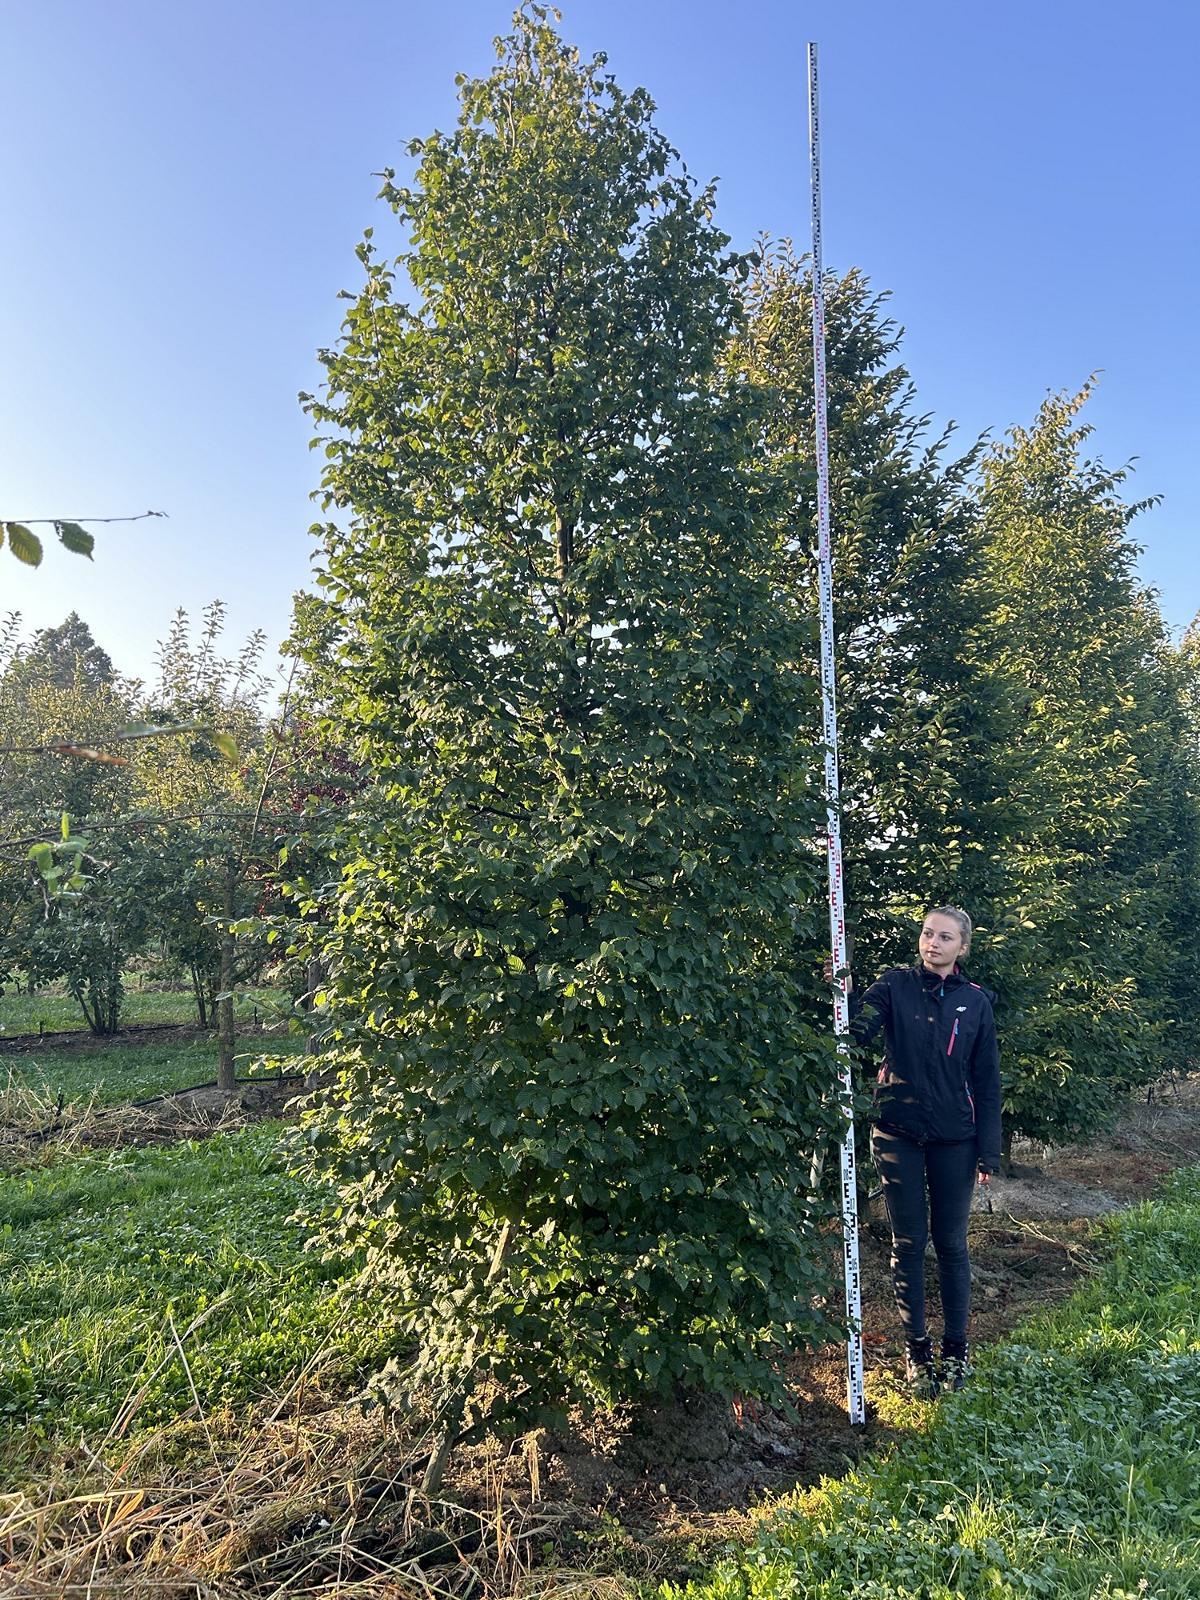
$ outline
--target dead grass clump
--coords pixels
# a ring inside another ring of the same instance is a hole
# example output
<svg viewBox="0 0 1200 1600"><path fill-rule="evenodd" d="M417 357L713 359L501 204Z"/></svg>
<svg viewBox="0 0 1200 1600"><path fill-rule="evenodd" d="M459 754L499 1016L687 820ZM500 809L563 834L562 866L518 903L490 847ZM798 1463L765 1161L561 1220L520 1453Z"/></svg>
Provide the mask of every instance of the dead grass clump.
<svg viewBox="0 0 1200 1600"><path fill-rule="evenodd" d="M10 1070L6 1082L0 1083L0 1170L36 1167L75 1150L165 1144L210 1137L215 1132L236 1129L267 1115L281 1115L298 1088L298 1081L273 1079L239 1085L233 1095L209 1086L162 1095L142 1104L101 1105L97 1094L69 1101L43 1084L27 1081Z"/></svg>
<svg viewBox="0 0 1200 1600"><path fill-rule="evenodd" d="M56 1095L43 1084L28 1082L10 1068L4 1080L0 1082L0 1170L42 1164L48 1149L69 1150L80 1144L88 1122L97 1112L96 1097L68 1102L61 1092Z"/></svg>
<svg viewBox="0 0 1200 1600"><path fill-rule="evenodd" d="M280 1401L241 1422L230 1414L173 1424L143 1438L113 1462L86 1448L39 1489L0 1497L0 1590L8 1600L77 1596L271 1597L280 1600L380 1600L417 1595L439 1600L531 1593L532 1574L559 1537L567 1512L532 1501L517 1507L506 1500L499 1470L478 1504L461 1505L450 1495L428 1498L417 1489L431 1440L386 1414L328 1402L315 1385L300 1379ZM582 1572L554 1571L552 1592L614 1600L629 1587Z"/></svg>

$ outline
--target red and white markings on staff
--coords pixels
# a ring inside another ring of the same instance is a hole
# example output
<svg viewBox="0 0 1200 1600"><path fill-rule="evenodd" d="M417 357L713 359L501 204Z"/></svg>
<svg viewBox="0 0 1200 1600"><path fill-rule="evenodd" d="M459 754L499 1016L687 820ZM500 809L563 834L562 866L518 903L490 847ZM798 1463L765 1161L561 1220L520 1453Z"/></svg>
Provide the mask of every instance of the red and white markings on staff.
<svg viewBox="0 0 1200 1600"><path fill-rule="evenodd" d="M821 646L820 656L825 756L830 930L834 972L843 973L847 967L839 804L839 788L825 349L825 320L821 220L820 147L817 46L810 41L807 48L812 224L813 339L817 472L818 570ZM855 1138L852 1105L853 1090L848 1046L849 1012L846 978L839 976L834 985L834 1031L838 1041L840 1097L847 1123L841 1149L841 1191L847 1342L847 1407L852 1424L865 1424Z"/></svg>

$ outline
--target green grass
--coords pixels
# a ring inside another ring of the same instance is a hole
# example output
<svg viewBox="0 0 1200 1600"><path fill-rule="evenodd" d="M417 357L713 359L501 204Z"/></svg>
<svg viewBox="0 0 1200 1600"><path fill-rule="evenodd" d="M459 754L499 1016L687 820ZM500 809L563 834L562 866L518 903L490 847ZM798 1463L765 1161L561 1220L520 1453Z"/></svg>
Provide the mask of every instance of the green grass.
<svg viewBox="0 0 1200 1600"><path fill-rule="evenodd" d="M163 1042L98 1044L86 1047L10 1053L0 1057L0 1089L9 1076L39 1090L52 1102L61 1091L67 1101L94 1098L101 1105L126 1103L215 1080L218 1050L214 1040L201 1038L184 1044ZM256 1063L266 1051L272 1056L293 1054L304 1049L304 1038L292 1034L248 1035L238 1041L237 1071L239 1078L258 1071Z"/></svg>
<svg viewBox="0 0 1200 1600"><path fill-rule="evenodd" d="M86 1031L86 1024L78 1006L70 994L53 990L30 995L8 991L0 995L0 1036L71 1030ZM194 1023L197 1017L191 989L170 990L155 988L143 989L132 985L127 988L120 1017L124 1026L157 1023ZM290 996L277 988L257 988L239 992L235 1002L235 1016L241 1021L251 1021L256 1014L260 1021L280 1020L291 1014Z"/></svg>
<svg viewBox="0 0 1200 1600"><path fill-rule="evenodd" d="M261 1124L198 1143L77 1155L31 1173L0 1176L0 1462L0 1485L13 1482L32 1448L109 1430L129 1396L140 1395L130 1431L165 1422L188 1410L195 1392L204 1410L262 1399L288 1381L337 1334L327 1369L347 1380L363 1374L381 1355L384 1317L359 1301L342 1323L333 1270L303 1248L300 1230L286 1220L305 1193L302 1184L283 1170L277 1154L279 1127Z"/></svg>
<svg viewBox="0 0 1200 1600"><path fill-rule="evenodd" d="M1065 1600L1195 1600L1200 1594L1200 1168L1177 1173L1161 1199L1123 1213L1106 1223L1112 1254L1099 1276L1065 1305L1028 1325L1020 1338L986 1353L972 1389L930 1408L925 1433L841 1480L825 1482L770 1517L752 1548L683 1592L692 1600L1020 1600L1032 1595Z"/></svg>

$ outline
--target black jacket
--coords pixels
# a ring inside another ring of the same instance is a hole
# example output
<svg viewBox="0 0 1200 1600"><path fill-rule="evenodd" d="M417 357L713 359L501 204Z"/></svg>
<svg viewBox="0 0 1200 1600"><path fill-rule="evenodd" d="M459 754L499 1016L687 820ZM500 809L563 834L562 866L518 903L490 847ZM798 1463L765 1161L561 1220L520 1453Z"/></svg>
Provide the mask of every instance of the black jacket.
<svg viewBox="0 0 1200 1600"><path fill-rule="evenodd" d="M977 1137L979 1169L988 1172L1000 1171L1001 1101L998 1051L991 994L957 971L943 980L920 965L889 970L860 997L851 993L851 1035L860 1044L869 1044L882 1030L885 1034L885 1064L878 1074L872 1117L881 1129L900 1133L921 1143L946 1143Z"/></svg>

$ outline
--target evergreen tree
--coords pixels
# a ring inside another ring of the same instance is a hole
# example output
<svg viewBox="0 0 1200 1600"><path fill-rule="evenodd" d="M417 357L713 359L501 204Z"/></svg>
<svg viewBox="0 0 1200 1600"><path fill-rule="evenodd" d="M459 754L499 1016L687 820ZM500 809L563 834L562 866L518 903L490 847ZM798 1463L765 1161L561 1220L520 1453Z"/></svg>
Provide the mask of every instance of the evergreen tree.
<svg viewBox="0 0 1200 1600"><path fill-rule="evenodd" d="M1144 1051L1129 1082L1147 1082L1167 1071L1185 1069L1200 1056L1200 843L1200 677L1191 633L1177 649L1171 644L1152 594L1140 594L1134 619L1143 643L1128 707L1134 718L1139 781L1131 830L1125 844L1123 864L1139 894L1136 969L1139 993L1147 1000L1154 1026L1143 1038Z"/></svg>
<svg viewBox="0 0 1200 1600"><path fill-rule="evenodd" d="M1170 905L1175 947L1178 953L1171 979L1179 1015L1178 1057L1171 1065L1193 1070L1200 1059L1200 904L1200 790L1200 615L1196 616L1178 647L1164 652L1178 716L1178 748L1184 753L1186 785L1172 786L1169 794L1182 811L1181 826L1190 841L1181 858Z"/></svg>
<svg viewBox="0 0 1200 1600"><path fill-rule="evenodd" d="M367 280L328 364L326 496L350 517L325 529L325 587L345 620L329 688L373 781L351 801L333 929L325 947L339 1076L307 1123L312 1164L339 1188L339 1235L396 1294L405 1335L422 1349L415 1373L448 1406L434 1482L471 1387L486 1374L510 1406L691 1388L778 1394L777 1350L824 1334L825 1249L795 1173L796 1154L829 1128L830 1042L811 1026L788 953L794 928L814 947L824 913L816 752L798 748L816 692L792 618L779 615L772 587L775 484L754 463L756 393L723 377L717 360L737 328L736 258L711 220L712 192L696 188L651 120L652 104L567 48L538 8L527 7L490 78L463 82L457 129L416 143L416 183L383 191L412 244L398 262L417 293L411 309L393 297L396 268L362 245Z"/></svg>

